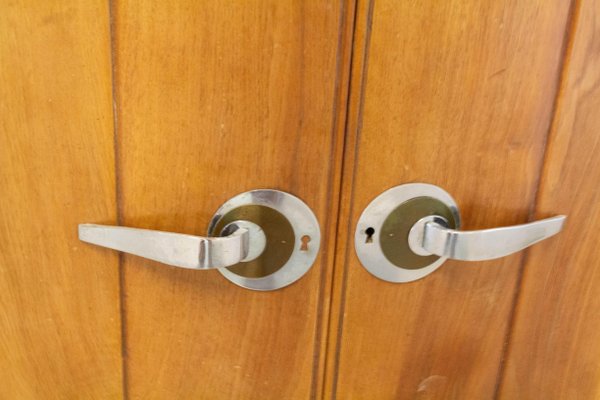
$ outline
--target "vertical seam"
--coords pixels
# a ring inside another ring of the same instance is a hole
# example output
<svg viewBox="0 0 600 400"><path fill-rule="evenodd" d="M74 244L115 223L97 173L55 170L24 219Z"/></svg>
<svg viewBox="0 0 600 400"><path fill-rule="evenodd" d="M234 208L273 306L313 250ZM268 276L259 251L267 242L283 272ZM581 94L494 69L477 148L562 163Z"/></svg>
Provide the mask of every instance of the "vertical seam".
<svg viewBox="0 0 600 400"><path fill-rule="evenodd" d="M363 46L361 80L359 86L358 96L360 96L359 107L357 114L356 138L353 151L354 157L354 164L352 167L351 180L351 184L348 214L346 238L346 244L351 240L351 224L354 206L355 182L357 171L358 158L360 139L362 128L362 122L367 76L373 12L375 0L368 0L369 4L367 13L365 39ZM336 398L342 342L341 343L344 320L344 311L346 304L346 298L348 274L348 262L351 245L346 245L343 261L344 261L340 303L340 310L338 318L338 325L334 366L333 368L332 397L335 400ZM346 138L350 133L348 133L350 117L346 118ZM350 79L349 100L352 96L352 79ZM358 21L355 21L353 39L355 39L355 34ZM354 50L350 68L354 68ZM342 188L344 180L349 179L342 173ZM348 149L344 149L344 154L346 154ZM334 265L338 262L336 256ZM351 69L351 76L354 74ZM356 14L358 16L358 6Z"/></svg>
<svg viewBox="0 0 600 400"><path fill-rule="evenodd" d="M120 147L118 138L118 114L115 53L116 55L116 50L114 8L113 0L108 0L109 31L110 39L110 53L111 75L112 97L113 121L113 134L115 186L117 225L122 225L123 215L122 188L120 162ZM124 256L120 251L118 257L119 283L119 301L121 336L121 351L122 389L123 399L128 399L127 358L127 349L125 289Z"/></svg>
<svg viewBox="0 0 600 400"><path fill-rule="evenodd" d="M340 1L340 18L336 67L335 95L333 104L334 114L331 135L333 144L330 156L332 160L336 158L336 151L337 137L341 134L342 138L340 143L341 153L338 157L340 162L338 183L333 181L336 175L336 164L331 169L328 182L328 194L329 204L336 204L335 213L327 213L326 226L331 222L334 226L328 230L333 234L332 243L328 243L327 252L333 251L331 262L331 281L329 285L329 299L320 299L319 315L322 311L324 301L329 301L328 314L319 318L318 338L315 344L316 348L321 350L320 341L325 340L323 354L316 356L313 370L313 379L312 398L317 398L317 392L318 387L316 379L322 379L323 383L320 397L324 398L326 386L325 382L327 367L326 361L328 357L330 345L329 341L332 311L332 300L335 276L336 254L338 243L336 232L340 223L341 193L344 165L346 160L346 153L347 139L346 130L350 97L350 89L356 15L356 4L358 0L354 0L354 8L346 7L346 1ZM348 57L349 66L346 81L341 82L345 66L342 64L346 51L350 53ZM322 273L320 289L320 298L324 293L324 287L327 283L327 269L325 268ZM323 370L319 371L320 357L325 357ZM348 30L350 28L349 43L348 45L346 37ZM333 189L334 184L337 189L337 199L333 202L336 193ZM352 19L348 18L346 12L353 12ZM340 134L339 127L342 123L344 127ZM314 376L317 372L321 372L321 377ZM345 88L346 92L345 98L341 98ZM342 109L344 114L340 118L340 113ZM324 254L326 259L329 254ZM324 339L321 332L324 332ZM348 24L352 25L348 28Z"/></svg>
<svg viewBox="0 0 600 400"><path fill-rule="evenodd" d="M543 140L543 145L542 154L535 185L533 200L529 208L528 217L528 221L531 221L535 216L538 204L540 200L541 192L540 188L543 181L543 175L548 159L548 147L550 143L550 137L554 128L559 108L560 101L562 97L564 83L567 78L568 72L568 67L572 50L579 13L580 4L580 0L571 0L568 13L562 45L561 56L558 68L558 74L554 99L547 130ZM518 305L520 301L524 276L525 267L528 263L530 256L529 250L526 250L520 262L517 279L507 326L504 337L505 337L501 352L501 356L497 374L496 383L494 393L494 399L498 399L500 395L506 371L506 360L509 354L516 321Z"/></svg>
<svg viewBox="0 0 600 400"><path fill-rule="evenodd" d="M336 72L334 84L334 92L332 110L333 114L330 138L331 147L329 160L336 163L337 128L339 121L338 113L342 102L341 96L342 92L342 84L349 84L341 82L343 65L342 62L344 54L343 44L346 24L347 23L345 2L342 0L340 3L337 46L336 55ZM313 365L311 377L311 393L310 398L317 399L318 382L320 369L321 345L321 340L328 340L328 335L326 331L323 339L323 324L329 326L329 318L322 315L325 301L328 301L324 297L328 266L327 264L321 270L321 274L319 282L319 289L316 330L315 334L313 360ZM332 205L333 195L334 197L333 188L336 169L336 164L331 164L327 182L327 197L326 204ZM339 203L338 201L336 212L332 214L328 212L325 219L325 234L331 230L327 228L331 222L337 227L339 219ZM335 250L337 243L335 235L333 239L326 237L324 241L325 246L325 251L323 255L323 260L327 262L329 253L332 245L334 252L334 260L335 258ZM327 344L325 344L325 349L324 354L327 355ZM345 134L341 146L344 147L345 141ZM342 150L341 159L343 164L344 154ZM335 232L337 228L332 228L331 232ZM332 266L335 265L332 259ZM329 308L329 314L332 312Z"/></svg>

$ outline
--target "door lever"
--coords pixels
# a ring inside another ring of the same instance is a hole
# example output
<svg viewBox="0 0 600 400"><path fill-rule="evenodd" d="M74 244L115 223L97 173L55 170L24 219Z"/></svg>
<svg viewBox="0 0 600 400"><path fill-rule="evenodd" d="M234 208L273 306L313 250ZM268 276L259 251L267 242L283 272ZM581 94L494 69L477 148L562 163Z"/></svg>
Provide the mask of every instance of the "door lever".
<svg viewBox="0 0 600 400"><path fill-rule="evenodd" d="M205 237L152 230L125 227L90 224L79 224L79 239L85 242L139 256L173 266L192 269L207 269L228 267L244 261L250 261L261 255L264 250L266 242L264 234L259 226L248 221L237 221L227 226L228 230L225 237ZM252 246L252 257L248 257Z"/></svg>
<svg viewBox="0 0 600 400"><path fill-rule="evenodd" d="M207 237L127 227L90 224L80 224L78 230L81 241L135 255L176 267L200 270L216 269L229 280L240 286L256 290L273 290L289 285L302 277L310 268L316 259L320 245L320 230L318 222L311 209L299 198L281 191L264 189L251 191L239 194L222 205L212 218Z"/></svg>
<svg viewBox="0 0 600 400"><path fill-rule="evenodd" d="M363 212L358 222L355 234L355 247L360 261L367 270L381 279L392 282L410 282L424 277L437 269L448 259L475 261L494 259L514 253L560 232L567 216L561 215L525 224L498 228L470 231L460 231L460 215L455 201L446 191L434 185L419 183L413 183L398 186L386 191L373 200Z"/></svg>
<svg viewBox="0 0 600 400"><path fill-rule="evenodd" d="M489 229L469 231L461 231L449 228L447 219L437 216L428 216L421 219L411 228L408 238L410 249L415 253L422 256L435 255L455 260L474 261L489 260L503 257L521 250L556 234L561 231L566 217L561 215L525 224Z"/></svg>

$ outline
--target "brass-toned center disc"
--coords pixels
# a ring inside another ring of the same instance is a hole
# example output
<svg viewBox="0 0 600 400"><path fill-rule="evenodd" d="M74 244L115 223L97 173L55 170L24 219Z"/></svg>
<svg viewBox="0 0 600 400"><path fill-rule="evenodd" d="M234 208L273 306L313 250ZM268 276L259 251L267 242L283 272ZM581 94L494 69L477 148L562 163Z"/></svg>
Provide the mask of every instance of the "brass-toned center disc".
<svg viewBox="0 0 600 400"><path fill-rule="evenodd" d="M401 204L391 212L385 220L382 226L379 239L381 248L385 256L391 263L400 268L407 269L418 269L426 267L430 265L441 257L435 255L427 256L421 256L414 253L409 246L408 237L410 230L417 221L424 217L432 215L436 215L444 217L448 222L450 228L456 228L456 222L453 213L445 203L437 199L430 197L418 197L406 201Z"/></svg>
<svg viewBox="0 0 600 400"><path fill-rule="evenodd" d="M261 205L243 205L228 212L220 218L215 227L214 231L220 234L225 226L230 223L239 220L251 221L262 228L266 238L266 245L262 254L252 261L239 263L226 269L236 274L248 278L261 278L275 273L285 265L293 253L296 240L292 226L286 217L278 211L270 207Z"/></svg>

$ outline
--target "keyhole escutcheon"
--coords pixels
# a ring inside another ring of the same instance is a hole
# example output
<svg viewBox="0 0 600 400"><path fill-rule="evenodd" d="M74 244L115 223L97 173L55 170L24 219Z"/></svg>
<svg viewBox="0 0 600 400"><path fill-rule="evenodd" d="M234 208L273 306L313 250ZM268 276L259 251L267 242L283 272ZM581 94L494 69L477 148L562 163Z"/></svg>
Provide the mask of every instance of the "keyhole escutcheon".
<svg viewBox="0 0 600 400"><path fill-rule="evenodd" d="M373 236L375 232L374 228L370 227L365 230L366 238L365 243L372 243L373 241Z"/></svg>
<svg viewBox="0 0 600 400"><path fill-rule="evenodd" d="M301 237L301 244L300 251L308 251L308 243L309 243L311 239L309 235L305 235Z"/></svg>

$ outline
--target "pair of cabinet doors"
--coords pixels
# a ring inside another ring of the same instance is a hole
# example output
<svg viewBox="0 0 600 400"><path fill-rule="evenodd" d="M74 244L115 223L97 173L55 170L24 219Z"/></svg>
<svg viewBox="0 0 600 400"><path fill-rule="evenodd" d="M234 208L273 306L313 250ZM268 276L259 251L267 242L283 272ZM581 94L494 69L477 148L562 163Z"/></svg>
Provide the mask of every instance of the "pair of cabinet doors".
<svg viewBox="0 0 600 400"><path fill-rule="evenodd" d="M0 2L0 184L0 397L8 399L230 399L487 399L591 399L600 396L599 240L600 122L600 0L477 1L473 0L245 1L16 1ZM287 288L261 293L232 285L217 272L184 270L80 243L76 224L87 221L203 235L214 211L229 197L255 188L276 188L298 196L312 208L321 225L322 241L318 259L306 276ZM376 279L360 265L353 247L354 228L362 210L383 190L409 181L437 184L456 196L467 229L508 225L557 214L570 215L562 235L527 251L494 261L472 263L450 262L430 276L412 283L395 284Z"/></svg>

